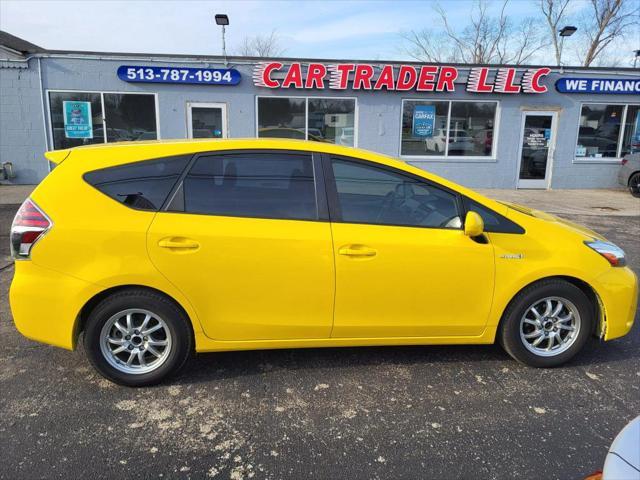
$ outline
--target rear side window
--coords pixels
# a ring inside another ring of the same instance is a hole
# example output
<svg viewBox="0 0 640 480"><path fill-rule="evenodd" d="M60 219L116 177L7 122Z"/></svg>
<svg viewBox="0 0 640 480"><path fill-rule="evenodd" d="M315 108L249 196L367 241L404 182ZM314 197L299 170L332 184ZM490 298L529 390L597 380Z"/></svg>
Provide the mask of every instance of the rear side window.
<svg viewBox="0 0 640 480"><path fill-rule="evenodd" d="M494 211L470 199L465 197L464 202L466 211L473 211L477 213L482 217L484 224L484 229L486 232L501 233L510 233L521 234L525 233L524 229L510 220Z"/></svg>
<svg viewBox="0 0 640 480"><path fill-rule="evenodd" d="M168 210L192 213L226 216L307 220L317 220L314 177L312 158L310 154L279 152L249 152L209 155L198 158L186 176Z"/></svg>
<svg viewBox="0 0 640 480"><path fill-rule="evenodd" d="M186 167L191 155L186 155L133 163L89 172L84 175L84 180L113 199L134 209L155 211L159 210L183 171Z"/></svg>

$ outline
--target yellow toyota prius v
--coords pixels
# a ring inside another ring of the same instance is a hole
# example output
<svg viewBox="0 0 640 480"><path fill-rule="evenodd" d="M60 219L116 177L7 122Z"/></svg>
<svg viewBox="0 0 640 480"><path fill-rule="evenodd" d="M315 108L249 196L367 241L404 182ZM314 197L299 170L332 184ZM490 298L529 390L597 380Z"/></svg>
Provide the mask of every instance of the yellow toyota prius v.
<svg viewBox="0 0 640 480"><path fill-rule="evenodd" d="M633 324L637 299L637 278L625 264L624 251L592 231L539 211L495 201L400 161L366 151L322 143L271 139L142 142L77 148L46 153L57 166L22 205L11 227L11 245L16 267L9 298L17 330L29 338L73 350L81 333L88 358L100 373L115 382L136 387L157 383L181 368L192 352L304 347L442 344L489 344L497 340L514 359L534 367L556 367L573 357L593 334L607 340L625 335Z"/></svg>

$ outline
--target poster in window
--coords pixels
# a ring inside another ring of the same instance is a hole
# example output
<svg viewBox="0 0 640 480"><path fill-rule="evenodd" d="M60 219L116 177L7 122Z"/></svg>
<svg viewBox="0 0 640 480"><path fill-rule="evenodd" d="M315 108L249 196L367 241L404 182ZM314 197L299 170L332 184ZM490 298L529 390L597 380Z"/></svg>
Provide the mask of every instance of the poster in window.
<svg viewBox="0 0 640 480"><path fill-rule="evenodd" d="M67 138L85 138L89 139L93 138L93 134L91 110L91 102L69 101L63 101L63 113L65 136Z"/></svg>
<svg viewBox="0 0 640 480"><path fill-rule="evenodd" d="M432 137L434 128L435 118L435 106L431 105L417 105L414 107L413 120L413 136L422 137Z"/></svg>

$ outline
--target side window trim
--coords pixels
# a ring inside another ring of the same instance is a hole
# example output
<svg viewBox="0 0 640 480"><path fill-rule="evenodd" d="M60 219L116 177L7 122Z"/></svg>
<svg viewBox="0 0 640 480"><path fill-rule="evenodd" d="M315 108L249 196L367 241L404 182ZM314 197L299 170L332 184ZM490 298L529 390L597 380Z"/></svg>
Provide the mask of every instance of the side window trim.
<svg viewBox="0 0 640 480"><path fill-rule="evenodd" d="M515 222L507 218L503 215L488 207L484 205L480 204L484 208L490 212L497 217L500 222L504 222L507 226L513 228L513 231L497 231L490 226L485 226L485 233L492 233L515 234L520 235L526 233L525 229ZM466 218L466 215L471 209L468 208L469 202L475 202L467 196L461 196L461 204L463 213ZM464 216L463 221L464 223Z"/></svg>
<svg viewBox="0 0 640 480"><path fill-rule="evenodd" d="M341 155L322 154L322 160L325 179L327 201L329 208L329 218L331 222L361 224L381 226L396 226L410 228L453 230L460 230L464 227L457 229L441 227L412 225L378 224L363 222L346 222L343 220L338 195L336 181L332 169L331 159L335 158L339 160L390 172L390 173L412 179L448 193L454 195L457 212L463 227L464 222L464 217L462 214L464 211L463 199L460 193L456 191L417 175L385 165L363 159Z"/></svg>
<svg viewBox="0 0 640 480"><path fill-rule="evenodd" d="M257 218L293 221L329 221L329 210L326 191L321 154L317 152L304 150L276 149L231 149L229 150L223 150L205 151L194 154L171 191L160 211L167 213L186 213L183 206L182 210L168 210L178 193L184 195L183 182L199 158L203 157L219 155L250 154L272 154L275 152L298 155L307 155L311 157L314 180L314 186L316 206L316 219L285 219L269 217L262 217L240 216L236 218ZM211 215L203 213L192 213L192 215ZM184 200L180 203L184 206Z"/></svg>

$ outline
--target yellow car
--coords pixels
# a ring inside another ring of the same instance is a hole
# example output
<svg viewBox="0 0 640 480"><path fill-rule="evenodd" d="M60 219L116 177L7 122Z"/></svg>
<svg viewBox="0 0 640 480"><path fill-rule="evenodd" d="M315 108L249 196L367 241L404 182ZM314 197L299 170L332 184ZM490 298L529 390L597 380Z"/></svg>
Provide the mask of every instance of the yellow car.
<svg viewBox="0 0 640 480"><path fill-rule="evenodd" d="M572 358L593 334L608 340L625 335L633 324L637 299L637 278L625 264L624 252L592 231L544 213L496 201L407 164L372 152L323 143L272 139L213 140L122 143L48 152L47 158L58 165L23 204L12 225L11 244L16 263L9 299L17 329L28 338L73 350L81 332L89 360L102 375L118 383L132 386L151 385L176 372L193 352L306 347L441 344L491 344L497 339L514 359L535 367L554 367Z"/></svg>

